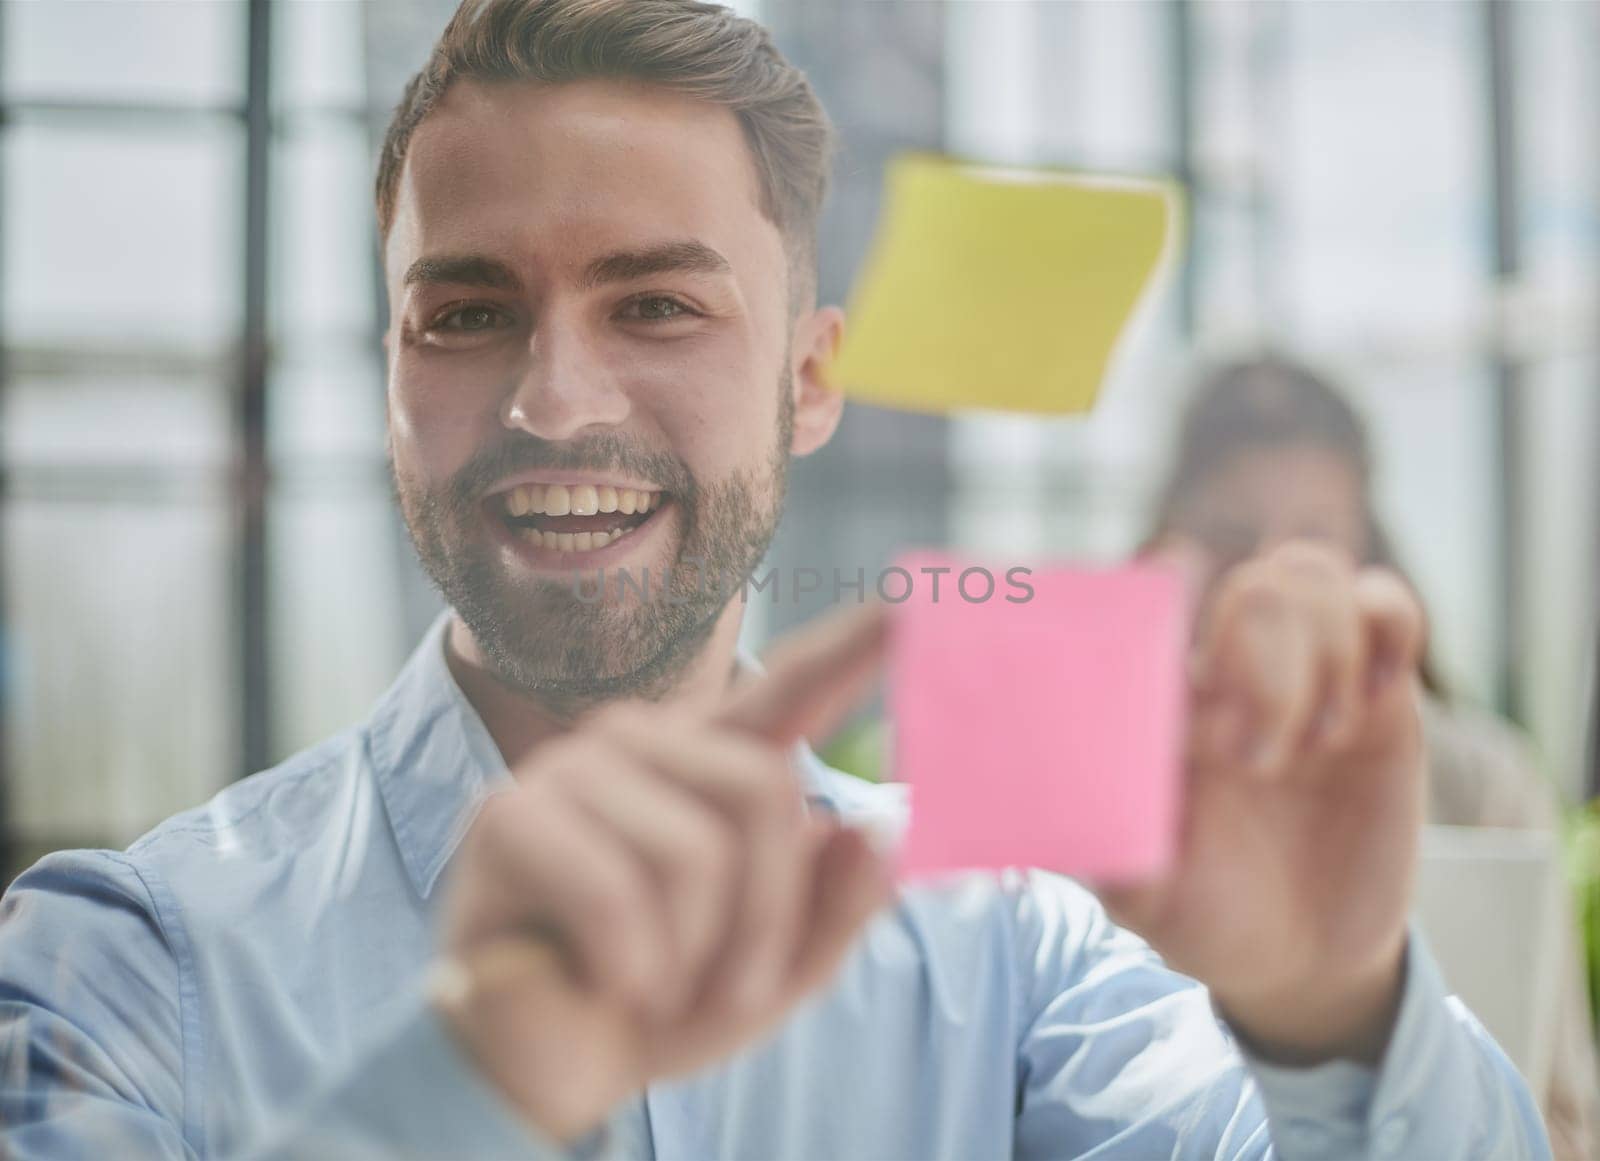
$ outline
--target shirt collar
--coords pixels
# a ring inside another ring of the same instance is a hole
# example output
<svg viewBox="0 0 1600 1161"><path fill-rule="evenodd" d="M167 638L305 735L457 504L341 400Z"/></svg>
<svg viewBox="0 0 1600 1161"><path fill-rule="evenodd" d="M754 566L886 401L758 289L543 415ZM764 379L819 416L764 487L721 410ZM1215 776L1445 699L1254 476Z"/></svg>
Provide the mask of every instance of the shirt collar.
<svg viewBox="0 0 1600 1161"><path fill-rule="evenodd" d="M486 797L511 785L511 775L486 726L457 683L445 660L445 638L453 614L448 608L436 618L369 719L367 737L369 759L403 861L417 894L427 899ZM827 768L803 741L795 745L793 759L804 780L808 801L848 815L849 778ZM759 673L762 669L754 657L741 651L738 664Z"/></svg>
<svg viewBox="0 0 1600 1161"><path fill-rule="evenodd" d="M372 767L404 863L418 894L426 899L485 798L492 792L510 785L510 773L488 730L455 681L444 658L445 637L453 613L447 609L437 617L369 719L368 744Z"/></svg>

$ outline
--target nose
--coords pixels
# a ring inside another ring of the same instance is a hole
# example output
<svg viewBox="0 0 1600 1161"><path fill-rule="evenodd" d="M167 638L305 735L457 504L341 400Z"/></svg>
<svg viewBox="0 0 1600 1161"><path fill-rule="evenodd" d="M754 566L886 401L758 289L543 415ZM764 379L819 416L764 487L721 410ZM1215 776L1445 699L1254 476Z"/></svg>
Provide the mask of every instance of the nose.
<svg viewBox="0 0 1600 1161"><path fill-rule="evenodd" d="M516 428L546 440L566 440L591 426L614 426L623 422L630 412L630 401L616 374L581 332L548 319L530 338L528 355L520 376L503 404L502 419L507 427Z"/></svg>

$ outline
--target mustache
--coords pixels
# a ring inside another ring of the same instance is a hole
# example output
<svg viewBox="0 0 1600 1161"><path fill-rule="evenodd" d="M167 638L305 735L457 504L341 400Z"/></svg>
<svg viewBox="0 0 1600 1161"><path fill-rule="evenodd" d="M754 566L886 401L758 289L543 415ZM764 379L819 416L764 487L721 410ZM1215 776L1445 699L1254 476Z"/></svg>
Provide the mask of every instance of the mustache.
<svg viewBox="0 0 1600 1161"><path fill-rule="evenodd" d="M453 476L447 489L454 504L462 509L476 503L496 482L515 472L534 469L611 472L651 481L680 499L688 499L695 491L694 480L686 465L676 456L644 446L616 432L600 432L579 440L552 441L526 435L503 441L480 450Z"/></svg>

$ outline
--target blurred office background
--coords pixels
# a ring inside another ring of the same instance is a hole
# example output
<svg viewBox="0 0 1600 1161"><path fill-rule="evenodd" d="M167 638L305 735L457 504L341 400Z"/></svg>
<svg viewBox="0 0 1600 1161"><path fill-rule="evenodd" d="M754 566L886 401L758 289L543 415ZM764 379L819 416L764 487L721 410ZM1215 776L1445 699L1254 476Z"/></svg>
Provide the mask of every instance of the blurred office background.
<svg viewBox="0 0 1600 1161"><path fill-rule="evenodd" d="M875 569L902 543L944 541L995 554L1115 560L1142 535L1193 359L1271 344L1305 355L1350 385L1378 437L1380 506L1429 605L1441 666L1456 689L1527 727L1548 776L1572 805L1593 793L1600 423L1600 4L1451 0L1400 2L743 0L812 76L841 130L844 152L823 238L823 291L841 299L873 229L881 162L897 149L934 147L981 159L1180 176L1192 195L1191 247L1180 277L1130 338L1094 416L1057 422L979 415L948 421L855 409L832 447L800 469L773 562ZM447 0L14 0L0 4L0 747L0 866L13 868L58 845L122 845L162 817L364 715L437 607L392 512L383 460L382 298L370 204L375 141L400 90L454 6ZM752 616L753 643L809 611L785 603Z"/></svg>

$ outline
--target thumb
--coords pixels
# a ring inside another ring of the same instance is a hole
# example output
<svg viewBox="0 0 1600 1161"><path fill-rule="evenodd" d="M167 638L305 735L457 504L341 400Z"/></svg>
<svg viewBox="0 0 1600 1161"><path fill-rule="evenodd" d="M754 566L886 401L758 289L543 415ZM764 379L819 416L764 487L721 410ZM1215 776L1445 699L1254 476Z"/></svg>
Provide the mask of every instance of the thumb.
<svg viewBox="0 0 1600 1161"><path fill-rule="evenodd" d="M733 691L717 718L722 724L752 732L783 748L802 738L817 740L829 734L870 689L887 649L889 620L887 607L871 602L829 615L785 637L766 657L766 673Z"/></svg>

